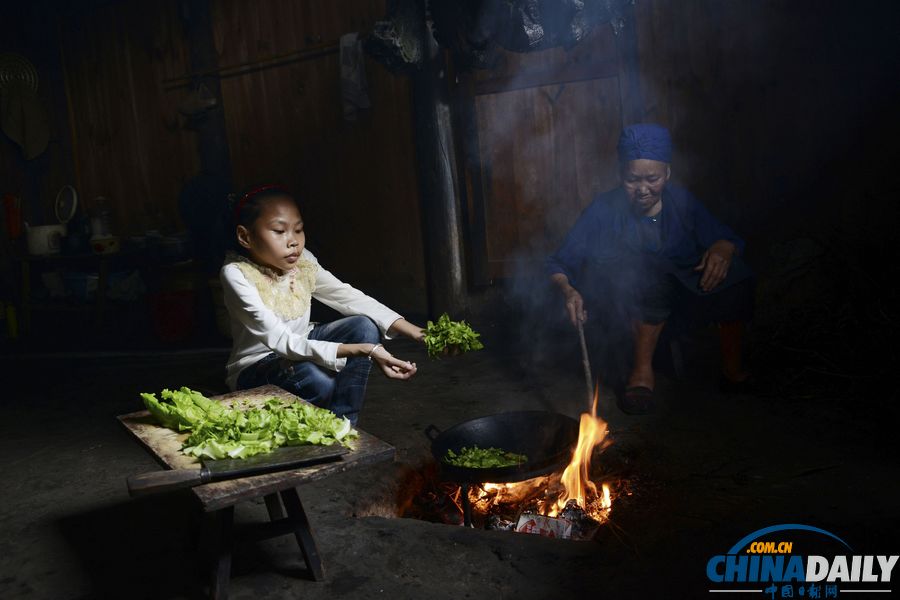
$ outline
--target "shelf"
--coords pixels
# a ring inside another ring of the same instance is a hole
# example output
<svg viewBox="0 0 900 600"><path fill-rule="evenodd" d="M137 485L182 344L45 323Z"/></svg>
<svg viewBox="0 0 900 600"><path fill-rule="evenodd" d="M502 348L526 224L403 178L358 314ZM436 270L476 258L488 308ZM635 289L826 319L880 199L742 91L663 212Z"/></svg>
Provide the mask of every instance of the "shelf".
<svg viewBox="0 0 900 600"><path fill-rule="evenodd" d="M34 303L29 303L29 309L33 311L64 312L86 312L97 311L97 303L95 299L86 303L70 303L62 301L54 302L41 301ZM107 299L103 307L103 312L118 310L126 310L140 303L140 301L128 302L115 301Z"/></svg>
<svg viewBox="0 0 900 600"><path fill-rule="evenodd" d="M77 305L73 304L57 304L44 303L40 304L30 304L28 308L32 311L67 312L81 312L96 311L96 305L92 304Z"/></svg>

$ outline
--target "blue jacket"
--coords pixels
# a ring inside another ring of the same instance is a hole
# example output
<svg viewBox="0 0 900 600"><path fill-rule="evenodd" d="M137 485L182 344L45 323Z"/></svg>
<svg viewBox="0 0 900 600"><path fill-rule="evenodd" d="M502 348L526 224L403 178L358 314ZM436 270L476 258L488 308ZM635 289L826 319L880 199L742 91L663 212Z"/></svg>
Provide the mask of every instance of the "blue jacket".
<svg viewBox="0 0 900 600"><path fill-rule="evenodd" d="M686 189L669 184L663 190L662 210L660 214L661 242L657 249L648 249L641 237L641 220L647 218L634 214L624 189L620 187L598 195L584 211L570 231L558 251L548 258L548 274L564 273L574 287L578 287L580 277L591 264L613 263L625 256L638 254L655 255L671 265L673 271L688 271L698 263L702 255L711 244L720 239L729 240L737 246L737 255L743 255L744 242L728 227L719 221ZM735 261L736 270L749 272L741 261Z"/></svg>

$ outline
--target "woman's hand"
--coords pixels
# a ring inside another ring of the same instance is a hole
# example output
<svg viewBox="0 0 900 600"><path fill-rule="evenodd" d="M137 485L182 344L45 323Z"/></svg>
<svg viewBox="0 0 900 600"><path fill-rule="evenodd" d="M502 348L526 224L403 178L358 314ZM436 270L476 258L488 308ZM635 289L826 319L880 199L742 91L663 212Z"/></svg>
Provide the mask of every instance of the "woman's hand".
<svg viewBox="0 0 900 600"><path fill-rule="evenodd" d="M565 299L565 306L566 312L573 326L577 326L579 322L582 323L586 321L587 317L587 313L584 307L584 302L580 293L570 284L566 275L562 273L556 273L551 276L551 280L559 287Z"/></svg>
<svg viewBox="0 0 900 600"><path fill-rule="evenodd" d="M565 306L570 320L573 326L577 326L579 322L582 323L586 321L587 317L587 313L584 307L583 299L579 292L572 287L571 290L566 293L565 300Z"/></svg>
<svg viewBox="0 0 900 600"><path fill-rule="evenodd" d="M369 355L371 359L377 363L386 377L393 379L406 380L412 377L416 373L417 368L415 363L400 360L392 356L384 347L379 345Z"/></svg>
<svg viewBox="0 0 900 600"><path fill-rule="evenodd" d="M727 240L718 240L711 245L703 255L700 262L694 269L696 271L702 271L701 279L699 284L702 291L709 292L719 285L726 277L733 257L737 247L731 242Z"/></svg>
<svg viewBox="0 0 900 600"><path fill-rule="evenodd" d="M424 341L424 329L401 318L394 321L387 333L391 336L402 335L419 342Z"/></svg>

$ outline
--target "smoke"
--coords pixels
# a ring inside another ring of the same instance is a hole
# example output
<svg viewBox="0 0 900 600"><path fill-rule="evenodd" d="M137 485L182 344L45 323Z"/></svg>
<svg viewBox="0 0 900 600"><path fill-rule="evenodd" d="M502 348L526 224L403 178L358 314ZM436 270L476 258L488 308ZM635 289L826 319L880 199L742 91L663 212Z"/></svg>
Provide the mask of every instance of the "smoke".
<svg viewBox="0 0 900 600"><path fill-rule="evenodd" d="M500 308L506 341L519 351L522 371L530 378L545 367L571 369L573 382L583 382L577 332L565 315L563 295L550 281L545 260L559 248L576 219L596 195L619 185L615 148L621 125L619 86L615 79L599 79L534 87L529 74L513 66L526 63L519 54L506 54L504 87L509 91L475 97L481 164L469 166L482 171L489 258L502 259L504 280ZM620 384L631 355L629 316L634 303L628 296L634 285L634 271L613 260L590 266L578 285L590 307L585 330L595 369L604 385ZM542 67L568 68L573 59L586 56L588 49L581 47L559 60L543 61ZM546 72L548 80L564 80L563 73ZM594 36L609 26L597 24ZM512 255L506 254L510 245L516 246ZM562 54L564 49L547 51Z"/></svg>
<svg viewBox="0 0 900 600"><path fill-rule="evenodd" d="M768 248L776 242L805 236L820 239L835 230L889 244L894 237L889 230L898 211L895 179L876 174L892 172L898 126L894 108L898 99L896 9L867 3L865 10L844 3L825 6L818 3L725 3L708 0L675 1L636 2L639 49L639 78L643 104L642 122L657 122L671 129L675 143L673 180L694 192L712 212L748 241L749 262L764 279ZM572 148L581 130L599 126L612 146L622 123L602 114L602 99L588 108L572 101L578 86L593 85L592 91L603 91L603 80L507 92L478 98L480 153L489 170L485 198L489 226L520 231L515 255L507 258L503 308L515 323L508 333L514 344L524 350L527 364L578 364L575 331L563 317L563 297L548 280L543 264L593 195L616 186L615 162L604 148ZM630 311L627 290L632 273L621 265L606 264L605 286L614 291L605 295L599 283L591 294L608 302L606 312L592 311L587 332L600 373L621 372L630 355L629 336L609 324ZM492 213L491 199L515 198L513 214ZM590 178L568 187L571 173L590 173ZM508 88L528 87L519 73L506 83Z"/></svg>
<svg viewBox="0 0 900 600"><path fill-rule="evenodd" d="M580 374L581 359L577 330L569 320L561 291L550 281L543 260L534 260L534 254L526 251L517 255L512 262L511 274L504 289L504 295L510 314L516 316L516 326L512 333L515 337L515 346L525 351L523 359L526 368L567 367ZM580 277L572 282L584 299L588 316L584 329L595 377L599 378L603 386L617 388L623 385L629 367L632 350L630 323L634 316L635 290L638 284L637 269L616 259L587 264Z"/></svg>
<svg viewBox="0 0 900 600"><path fill-rule="evenodd" d="M753 328L757 373L769 362L781 369L797 357L777 349L777 342L828 355L828 367L866 361L859 372L886 361L896 315L890 308L895 270L871 273L896 236L891 230L898 217L896 165L897 107L897 18L884 18L900 4L854 6L850 3L726 3L715 0L640 0L636 2L642 111L637 121L660 123L671 130L675 144L673 179L694 193L717 216L748 241L748 262L758 275L760 311ZM529 62L509 53L504 64L490 66L506 91L476 97L477 132L482 173L489 260L503 260L504 282L482 295L494 303L484 314L499 314L504 341L520 362L507 362L530 388L537 390L547 408L565 412L583 388L577 333L564 315L563 297L546 275L545 258L557 248L583 208L595 194L617 186L613 146L622 124L618 83L610 92L605 79L534 88L534 79L512 68ZM595 372L605 390L624 379L632 353L628 320L634 272L618 262L591 265L601 276L584 278L576 284L589 301L586 333ZM778 244L803 237L814 239L840 268L818 269L827 286L793 277L778 279ZM834 230L846 237L868 237L870 252L843 245L822 243ZM554 53L576 58L589 41L567 50L544 50L540 67L555 66ZM599 130L594 147L579 146L584 131ZM785 290L804 289L810 293L778 296L780 282ZM860 328L867 314L879 327ZM852 294L868 302L844 302ZM799 381L787 372L791 389Z"/></svg>

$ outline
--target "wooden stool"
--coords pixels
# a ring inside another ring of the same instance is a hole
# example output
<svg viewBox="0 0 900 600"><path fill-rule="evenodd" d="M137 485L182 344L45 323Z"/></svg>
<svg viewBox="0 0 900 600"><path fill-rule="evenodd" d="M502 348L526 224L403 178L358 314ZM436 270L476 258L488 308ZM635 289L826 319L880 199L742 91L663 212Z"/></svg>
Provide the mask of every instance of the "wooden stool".
<svg viewBox="0 0 900 600"><path fill-rule="evenodd" d="M212 514L211 546L213 557L210 596L217 600L225 600L230 576L232 551L237 540L262 540L289 534L295 535L307 568L314 580L320 581L325 578L324 569L310 524L296 489L298 485L351 469L394 459L395 448L364 431L359 431L359 438L353 442L351 451L338 460L287 471L282 471L201 485L191 490L206 512ZM125 427L163 467L176 469L201 468L197 460L182 453L181 448L189 434L176 432L157 424L147 410L117 417ZM269 385L211 398L230 406L236 399L249 406L261 406L272 397L290 401L305 402L276 386ZM238 502L251 501L263 496L270 521L243 525L236 528L234 522L234 507Z"/></svg>
<svg viewBox="0 0 900 600"><path fill-rule="evenodd" d="M235 543L241 541L259 541L290 534L295 535L308 571L314 581L322 581L325 577L324 569L310 524L295 487L277 493L267 494L264 498L270 522L245 524L235 529L234 520L234 505L213 512L212 526L208 537L211 544L212 568L210 582L210 597L217 600L224 600L227 596L228 583L230 579L232 553Z"/></svg>

